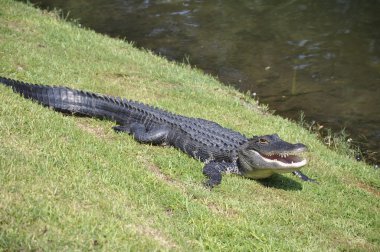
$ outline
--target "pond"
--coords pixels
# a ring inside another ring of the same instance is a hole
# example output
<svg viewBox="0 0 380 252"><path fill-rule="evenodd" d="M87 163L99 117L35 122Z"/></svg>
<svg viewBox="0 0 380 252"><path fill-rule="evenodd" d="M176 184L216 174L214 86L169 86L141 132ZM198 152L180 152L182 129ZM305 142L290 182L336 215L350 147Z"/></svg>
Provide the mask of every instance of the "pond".
<svg viewBox="0 0 380 252"><path fill-rule="evenodd" d="M365 1L338 0L334 1L278 0L246 0L234 1L212 0L189 0L185 1L167 0L156 1L100 0L30 0L40 7L50 9L56 8L63 10L63 15L76 20L82 25L104 34L134 42L136 46L151 50L172 60L185 61L219 78L223 83L234 86L243 92L250 91L262 103L266 104L278 114L296 120L300 117L302 110L308 122L314 121L337 132L344 128L351 138L367 150L373 160L380 162L380 1L373 0Z"/></svg>

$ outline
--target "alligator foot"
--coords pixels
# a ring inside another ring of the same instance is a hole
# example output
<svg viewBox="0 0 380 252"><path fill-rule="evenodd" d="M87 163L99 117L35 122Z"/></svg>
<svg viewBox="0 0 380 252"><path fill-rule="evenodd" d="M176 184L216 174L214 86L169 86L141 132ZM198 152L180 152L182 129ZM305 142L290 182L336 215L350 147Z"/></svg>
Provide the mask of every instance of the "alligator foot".
<svg viewBox="0 0 380 252"><path fill-rule="evenodd" d="M203 183L206 187L211 188L220 184L222 179L222 173L237 174L241 175L236 164L237 163L231 162L233 163L225 162L210 162L205 165L203 169L203 174L209 179Z"/></svg>
<svg viewBox="0 0 380 252"><path fill-rule="evenodd" d="M223 167L218 164L220 163L212 162L207 164L206 164L203 170L203 174L208 178L208 180L204 182L205 187L210 188L210 189L220 184L222 179L222 175Z"/></svg>
<svg viewBox="0 0 380 252"><path fill-rule="evenodd" d="M319 184L318 181L317 181L314 179L310 178L304 174L300 171L293 171L292 173L296 176L300 178L301 180L314 183Z"/></svg>

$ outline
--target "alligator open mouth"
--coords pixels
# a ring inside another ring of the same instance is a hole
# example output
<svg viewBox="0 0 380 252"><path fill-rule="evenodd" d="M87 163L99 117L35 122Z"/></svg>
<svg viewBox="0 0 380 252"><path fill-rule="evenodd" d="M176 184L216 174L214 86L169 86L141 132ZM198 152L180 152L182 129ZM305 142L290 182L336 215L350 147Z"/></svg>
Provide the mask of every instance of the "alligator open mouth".
<svg viewBox="0 0 380 252"><path fill-rule="evenodd" d="M267 155L260 153L261 156L266 162L271 163L275 163L283 167L299 167L304 166L307 162L305 158L292 154L286 154L288 153L280 154L275 154Z"/></svg>

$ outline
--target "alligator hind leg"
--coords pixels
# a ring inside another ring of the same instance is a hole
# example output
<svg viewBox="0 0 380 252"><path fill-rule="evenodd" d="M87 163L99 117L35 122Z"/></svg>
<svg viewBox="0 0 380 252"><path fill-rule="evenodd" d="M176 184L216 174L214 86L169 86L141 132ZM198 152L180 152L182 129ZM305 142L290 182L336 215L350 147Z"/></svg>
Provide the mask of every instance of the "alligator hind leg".
<svg viewBox="0 0 380 252"><path fill-rule="evenodd" d="M236 165L236 164L232 163L220 162L214 162L214 161L205 165L203 169L203 174L209 179L203 184L207 187L212 188L215 186L220 184L222 179L222 173L231 173L240 174Z"/></svg>
<svg viewBox="0 0 380 252"><path fill-rule="evenodd" d="M293 171L292 173L296 176L300 178L300 179L304 181L316 183L318 184L318 182L314 179L310 178L304 174L300 171Z"/></svg>
<svg viewBox="0 0 380 252"><path fill-rule="evenodd" d="M166 143L167 137L169 133L170 129L166 128L168 127L161 126L147 130L145 126L145 125L138 123L133 123L130 125L126 125L116 126L112 128L117 132L125 132L129 134L133 135L134 139L139 142L142 143L148 143L156 145L158 145Z"/></svg>

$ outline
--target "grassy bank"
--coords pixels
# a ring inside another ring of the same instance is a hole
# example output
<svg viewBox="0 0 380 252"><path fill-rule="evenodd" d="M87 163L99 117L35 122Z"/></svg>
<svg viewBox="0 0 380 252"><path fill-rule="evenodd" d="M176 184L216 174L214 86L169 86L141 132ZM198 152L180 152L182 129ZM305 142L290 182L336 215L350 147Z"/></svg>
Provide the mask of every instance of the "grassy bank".
<svg viewBox="0 0 380 252"><path fill-rule="evenodd" d="M8 0L0 0L0 75L33 83L61 85L138 100L189 116L206 118L248 135L278 133L284 140L308 144L310 164L302 170L310 176L321 181L319 185L301 182L291 175L276 176L263 182L232 176L225 176L221 185L211 191L204 188L201 163L172 148L164 148L138 144L129 135L115 134L112 130L113 123L93 119L65 116L21 98L6 87L0 86L0 250L83 250L96 249L109 251L120 250L151 250L155 249L188 251L201 250L261 250L302 251L349 250L380 251L380 205L380 171L325 148L314 136L288 120L268 114L253 101L243 95L196 70L169 62L152 54L138 50L126 42L109 38L62 21L55 14L41 11L21 3Z"/></svg>

